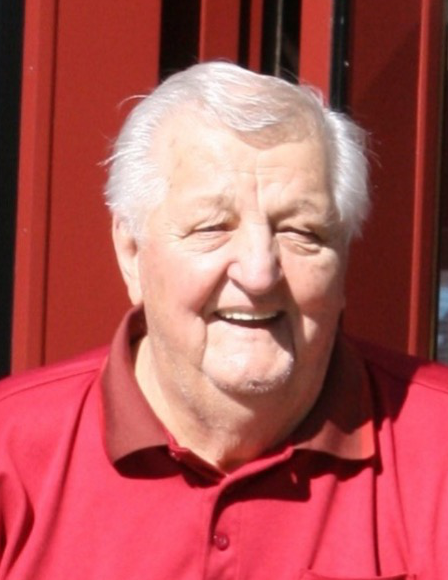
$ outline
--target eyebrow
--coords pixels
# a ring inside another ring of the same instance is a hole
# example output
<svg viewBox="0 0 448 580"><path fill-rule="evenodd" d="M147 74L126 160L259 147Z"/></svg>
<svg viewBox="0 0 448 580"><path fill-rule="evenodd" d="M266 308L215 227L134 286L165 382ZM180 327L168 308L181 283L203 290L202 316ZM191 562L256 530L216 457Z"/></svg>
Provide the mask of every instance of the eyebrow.
<svg viewBox="0 0 448 580"><path fill-rule="evenodd" d="M274 208L273 215L275 215L275 219L282 219L300 216L304 216L310 219L323 219L328 222L327 213L322 214L320 206L313 202L312 193L309 199L302 199L292 198L285 203L282 207ZM230 211L234 209L234 196L228 191L218 191L209 195L201 195L194 200L194 208L200 212L203 211L213 210L214 214L223 211ZM331 211L330 221L334 221L333 211Z"/></svg>
<svg viewBox="0 0 448 580"><path fill-rule="evenodd" d="M275 212L279 218L295 216L300 215L317 216L321 215L320 207L314 203L311 199L293 199L285 205L284 205Z"/></svg>
<svg viewBox="0 0 448 580"><path fill-rule="evenodd" d="M197 207L207 209L212 207L218 210L229 209L232 205L233 200L231 194L224 192L219 192L215 193L211 193L210 195L202 195L198 197L194 200L194 205Z"/></svg>

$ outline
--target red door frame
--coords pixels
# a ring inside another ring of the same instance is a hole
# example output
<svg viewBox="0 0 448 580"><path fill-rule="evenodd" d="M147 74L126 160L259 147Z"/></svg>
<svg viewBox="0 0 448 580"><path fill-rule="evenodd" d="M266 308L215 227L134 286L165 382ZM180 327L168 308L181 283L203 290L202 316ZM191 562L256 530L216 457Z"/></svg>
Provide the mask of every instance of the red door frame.
<svg viewBox="0 0 448 580"><path fill-rule="evenodd" d="M99 164L110 152L110 145L131 105L125 98L147 92L158 80L159 45L161 0L120 0L92 3L88 0L27 0L25 7L25 18L19 182L14 292L12 366L14 372L51 361L107 341L128 302L116 268L110 242L108 213L104 207L101 194L105 179L104 169Z"/></svg>
<svg viewBox="0 0 448 580"><path fill-rule="evenodd" d="M433 354L433 322L435 315L436 272L438 217L437 212L443 72L442 61L444 50L444 0L425 0L410 3L405 0L358 0L352 4L351 71L349 86L349 101L353 114L371 133L373 212L361 244L355 244L348 280L348 307L345 323L351 332L390 347L427 357Z"/></svg>

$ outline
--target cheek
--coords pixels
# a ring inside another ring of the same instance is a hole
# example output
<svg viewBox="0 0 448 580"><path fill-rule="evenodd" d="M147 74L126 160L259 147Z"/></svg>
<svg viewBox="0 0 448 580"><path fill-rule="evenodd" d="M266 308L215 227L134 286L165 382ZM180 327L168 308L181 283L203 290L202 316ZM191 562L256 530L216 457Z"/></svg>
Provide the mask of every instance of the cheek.
<svg viewBox="0 0 448 580"><path fill-rule="evenodd" d="M296 303L299 308L303 309L307 307L311 309L327 309L336 310L341 309L344 305L344 275L345 269L338 259L333 259L320 263L303 261L302 264L295 264L288 279L290 290Z"/></svg>
<svg viewBox="0 0 448 580"><path fill-rule="evenodd" d="M217 256L207 255L193 255L189 253L179 251L178 247L156 247L148 245L144 258L140 265L140 276L144 302L148 308L154 311L160 311L165 309L169 312L179 314L179 310L194 313L200 313L219 286L225 269Z"/></svg>
<svg viewBox="0 0 448 580"><path fill-rule="evenodd" d="M176 280L176 275L172 273L176 271L176 266L171 263L171 259L165 248L161 247L154 243L149 243L141 253L139 261L139 273L144 305L147 312L152 319L159 318L161 312L166 319L173 314L173 307L177 300L176 293L180 286L181 282Z"/></svg>

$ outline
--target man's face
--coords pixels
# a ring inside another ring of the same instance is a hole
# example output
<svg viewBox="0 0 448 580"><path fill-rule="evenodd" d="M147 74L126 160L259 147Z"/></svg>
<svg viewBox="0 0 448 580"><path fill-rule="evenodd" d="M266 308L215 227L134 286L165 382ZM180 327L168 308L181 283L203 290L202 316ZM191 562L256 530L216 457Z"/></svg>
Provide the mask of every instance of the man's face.
<svg viewBox="0 0 448 580"><path fill-rule="evenodd" d="M204 390L218 390L239 396L254 396L283 389L319 389L331 350L338 319L344 301L343 286L346 252L341 229L329 191L324 151L320 139L312 138L257 149L224 129L209 126L197 118L178 115L169 122L157 145L156 155L170 188L163 202L148 214L144 228L144 240L138 248L138 283L148 325L148 341L152 370L161 378L176 383L187 397L206 397Z"/></svg>

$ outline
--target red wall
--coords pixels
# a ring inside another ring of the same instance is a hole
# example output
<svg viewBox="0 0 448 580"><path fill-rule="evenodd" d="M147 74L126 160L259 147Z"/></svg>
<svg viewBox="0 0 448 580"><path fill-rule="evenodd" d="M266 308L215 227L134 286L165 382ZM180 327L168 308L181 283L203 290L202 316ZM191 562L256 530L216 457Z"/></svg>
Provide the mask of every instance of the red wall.
<svg viewBox="0 0 448 580"><path fill-rule="evenodd" d="M108 341L127 303L109 241L109 218L101 197L106 172L99 164L108 154L111 142L131 105L126 97L146 92L158 81L162 0L95 0L26 0L19 189L14 304L13 371L56 360ZM345 318L346 327L357 334L403 350L428 354L431 347L434 248L437 190L438 135L443 33L443 0L352 0L349 99L353 114L370 131L373 156L372 185L375 208L362 242L355 246L348 284L349 305ZM300 16L300 77L317 85L328 95L330 85L333 0L302 0ZM197 0L199 19L198 58L226 57L235 60L238 56L242 0ZM249 7L250 19L247 62L258 71L262 49L263 1L251 0Z"/></svg>

